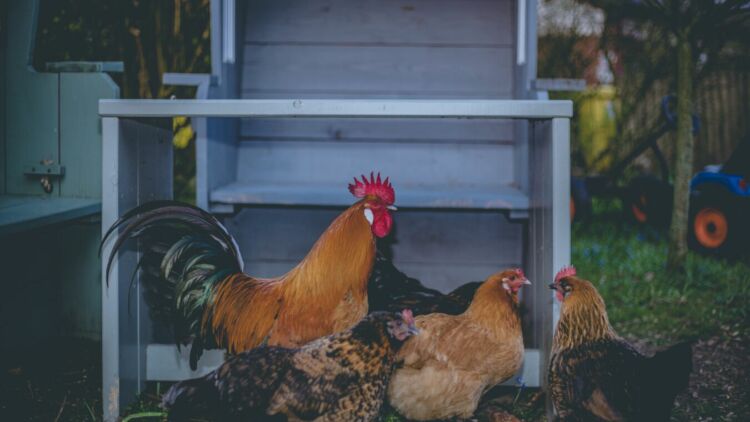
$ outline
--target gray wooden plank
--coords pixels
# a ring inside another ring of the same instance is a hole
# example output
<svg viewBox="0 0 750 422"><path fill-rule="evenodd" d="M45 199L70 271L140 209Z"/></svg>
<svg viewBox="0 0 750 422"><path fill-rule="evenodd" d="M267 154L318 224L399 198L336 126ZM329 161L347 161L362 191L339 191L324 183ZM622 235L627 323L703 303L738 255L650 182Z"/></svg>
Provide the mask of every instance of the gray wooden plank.
<svg viewBox="0 0 750 422"><path fill-rule="evenodd" d="M246 41L257 43L368 43L387 44L494 45L511 45L513 38L511 0L316 0L312 1L278 0L256 0L247 3L244 33Z"/></svg>
<svg viewBox="0 0 750 422"><path fill-rule="evenodd" d="M0 234L4 234L26 230L98 213L101 209L101 201L97 199L73 198L42 196L2 195L0 199Z"/></svg>
<svg viewBox="0 0 750 422"><path fill-rule="evenodd" d="M102 261L102 302L104 312L102 318L102 363L104 420L115 421L121 409L140 393L146 379L146 345L150 340L151 325L146 306L142 298L140 283L135 283L132 303L128 299L131 292L129 281L135 268L138 251L135 242L127 242L113 264L108 286L105 282L106 261ZM106 231L117 218L132 207L153 200L170 198L172 194L172 154L171 131L155 128L135 121L106 118L103 122L103 158L102 175L103 185L102 232ZM103 248L103 256L108 256L112 241Z"/></svg>
<svg viewBox="0 0 750 422"><path fill-rule="evenodd" d="M476 187L400 187L397 191L397 206L412 208L464 209L511 210L527 210L529 205L528 196L512 186L488 186ZM244 183L234 183L212 191L211 202L240 205L275 205L298 206L343 206L351 204L351 195L338 185L315 185L248 182Z"/></svg>
<svg viewBox="0 0 750 422"><path fill-rule="evenodd" d="M415 118L438 119L482 119L486 118L517 119L548 119L556 117L571 117L573 112L572 101L566 100L550 100L434 99L407 99L387 100L361 99L317 99L305 100L295 96L281 99L224 99L194 100L99 100L99 114L103 117L170 117L174 116L203 117L225 117L282 118L286 117L305 118L383 118L406 119Z"/></svg>
<svg viewBox="0 0 750 422"><path fill-rule="evenodd" d="M511 98L513 93L513 49L508 47L435 48L413 47L389 47L311 46L250 46L245 47L242 86L242 98L254 98L260 94L268 93L286 97L292 96L296 93L316 93L323 98L330 94L355 93L363 97L384 94L397 94L403 97L422 97L426 94L439 95L474 95L489 99Z"/></svg>
<svg viewBox="0 0 750 422"><path fill-rule="evenodd" d="M209 350L204 351L197 363L197 368L195 371L191 370L189 365L190 345L179 348L172 343L166 344L151 343L147 347L146 353L147 363L147 369L146 378L150 381L178 381L202 376L213 370L225 361L225 351L217 349Z"/></svg>
<svg viewBox="0 0 750 422"><path fill-rule="evenodd" d="M100 119L97 114L98 100L102 98L119 98L119 89L107 74L87 73L66 73L60 75L60 163L66 166L66 172L60 183L60 194L64 196L96 198L101 198L101 128Z"/></svg>
<svg viewBox="0 0 750 422"><path fill-rule="evenodd" d="M101 260L102 311L102 402L103 420L109 422L117 420L119 416L121 387L120 382L120 338L119 334L120 318L119 308L120 304L118 283L120 275L127 276L119 267L124 254L119 254L118 259L113 262L110 275L112 278L110 284L106 283L107 260ZM102 232L103 236L120 215L120 195L126 196L125 189L131 184L121 183L121 176L125 177L125 172L120 172L120 150L125 149L127 145L122 145L121 138L123 130L120 126L120 119L111 117L102 118L102 162L106 163L102 167ZM109 256L113 246L113 242L108 242L102 246L102 256ZM132 263L122 262L127 265Z"/></svg>
<svg viewBox="0 0 750 422"><path fill-rule="evenodd" d="M279 185L320 184L338 187L342 192L352 177L377 170L390 177L397 190L409 187L431 186L435 188L497 186L510 185L513 181L513 147L509 145L471 144L444 144L434 145L406 142L385 144L375 141L310 141L280 142L259 140L240 143L238 154L237 181Z"/></svg>
<svg viewBox="0 0 750 422"><path fill-rule="evenodd" d="M523 255L523 224L510 222L499 213L473 212L453 213L422 210L400 210L394 213L394 225L392 249L396 265L411 276L419 278L427 285L446 291L471 280L482 280L492 273L506 267L521 265ZM318 209L248 208L225 220L226 227L236 238L246 263L245 268L248 273L260 277L271 277L283 274L299 262L330 223L343 210Z"/></svg>
<svg viewBox="0 0 750 422"><path fill-rule="evenodd" d="M513 122L508 120L486 119L458 120L441 120L403 119L399 120L387 119L280 119L242 119L241 136L245 139L273 139L278 140L289 139L369 140L422 141L444 141L465 143L469 142L506 143L513 142Z"/></svg>

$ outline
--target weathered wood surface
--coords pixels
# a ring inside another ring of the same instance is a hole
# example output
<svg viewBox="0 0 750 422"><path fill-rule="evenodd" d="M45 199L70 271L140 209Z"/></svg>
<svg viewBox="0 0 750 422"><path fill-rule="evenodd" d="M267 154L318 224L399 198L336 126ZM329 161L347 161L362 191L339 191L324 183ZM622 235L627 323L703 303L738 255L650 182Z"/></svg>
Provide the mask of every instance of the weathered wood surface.
<svg viewBox="0 0 750 422"><path fill-rule="evenodd" d="M294 183L284 184L271 182L241 183L237 182L214 190L211 197L211 201L225 204L244 205L319 206L350 206L354 200L341 184L315 185ZM514 210L523 211L529 209L529 200L527 195L512 186L495 186L476 187L465 186L441 187L409 187L400 188L397 194L397 204L402 207L414 208L493 210Z"/></svg>
<svg viewBox="0 0 750 422"><path fill-rule="evenodd" d="M71 197L101 198L101 122L97 115L99 98L119 98L119 89L107 75L95 73L66 73L59 75L59 89L60 137L59 141L60 163L66 167L66 172L60 183L60 195Z"/></svg>
<svg viewBox="0 0 750 422"><path fill-rule="evenodd" d="M750 113L750 72L730 68L717 70L698 83L694 89L694 108L701 121L701 128L695 139L694 148L694 171L698 171L708 164L720 164L727 160L742 138L750 132L750 122L747 118ZM670 92L670 87L665 82L659 81L644 95L628 120L623 123L623 141L618 150L623 154L629 151L642 136L643 131L655 125L662 119L661 108L662 97ZM673 161L674 141L674 132L670 132L661 139L659 144L669 162ZM647 153L639 160L638 164L656 173L658 169L656 160L650 159L651 153Z"/></svg>
<svg viewBox="0 0 750 422"><path fill-rule="evenodd" d="M101 201L97 199L77 198L67 198L43 196L15 195L0 195L0 234L4 234L29 229L98 213L101 208Z"/></svg>
<svg viewBox="0 0 750 422"><path fill-rule="evenodd" d="M473 98L496 99L511 98L513 91L513 47L444 47L436 48L420 46L377 47L314 45L277 45L265 46L247 45L243 55L243 72L242 97L247 98L269 98L306 96L312 98L381 98L385 96L404 98Z"/></svg>
<svg viewBox="0 0 750 422"><path fill-rule="evenodd" d="M44 194L38 179L26 177L23 170L25 165L36 164L46 160L53 162L59 162L58 78L57 74L44 74L30 71L31 48L35 37L35 21L38 2L30 1L8 5L7 38L3 41L9 46L6 51L6 98L13 103L6 109L6 189L8 194ZM53 195L59 194L59 182L53 179Z"/></svg>
<svg viewBox="0 0 750 422"><path fill-rule="evenodd" d="M419 277L426 285L445 291L449 291L466 282L482 280L499 269L523 265L523 223L514 223L495 213L481 212L463 212L458 215L448 212L436 212L411 210L407 211L399 210L394 213L395 225L394 238L396 242L391 245L397 266L411 276ZM226 221L227 227L236 238L246 263L245 271L255 276L267 277L281 275L301 261L312 245L335 217L341 212L341 208L333 209L304 209L248 208Z"/></svg>
<svg viewBox="0 0 750 422"><path fill-rule="evenodd" d="M244 39L246 43L269 44L292 43L364 44L371 45L393 44L397 45L412 44L437 46L448 45L474 46L479 45L508 46L514 43L514 25L513 2L509 0L356 0L308 1L300 2L293 0L254 0L248 2L246 22L262 22L262 25L245 25Z"/></svg>
<svg viewBox="0 0 750 422"><path fill-rule="evenodd" d="M345 192L346 183L356 176L374 171L380 171L391 178L401 198L421 195L419 188L438 190L446 189L446 201L451 200L448 190L465 187L468 197L472 189L494 188L513 185L514 166L512 146L484 144L447 144L429 147L419 143L355 142L301 141L296 142L254 141L242 143L238 151L238 164L237 181L241 183L274 184L297 183L301 191L305 186L319 184L338 186L340 191Z"/></svg>

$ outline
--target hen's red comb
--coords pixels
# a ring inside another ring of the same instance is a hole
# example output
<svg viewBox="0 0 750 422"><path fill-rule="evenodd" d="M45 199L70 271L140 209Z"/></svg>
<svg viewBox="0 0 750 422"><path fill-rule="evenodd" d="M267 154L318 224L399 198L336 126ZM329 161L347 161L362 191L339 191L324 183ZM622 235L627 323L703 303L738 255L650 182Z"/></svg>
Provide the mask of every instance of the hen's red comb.
<svg viewBox="0 0 750 422"><path fill-rule="evenodd" d="M392 205L395 201L395 192L387 176L383 182L379 172L376 177L372 171L369 179L364 175L361 176L362 180L361 181L354 177L354 183L347 186L349 190L356 198L362 198L368 195L375 195L388 205Z"/></svg>
<svg viewBox="0 0 750 422"><path fill-rule="evenodd" d="M415 322L412 311L409 309L404 309L401 314L402 314L402 319L408 324L414 324Z"/></svg>
<svg viewBox="0 0 750 422"><path fill-rule="evenodd" d="M556 275L554 281L556 283L558 283L564 278L572 276L576 276L576 271L575 267L571 266L564 266Z"/></svg>

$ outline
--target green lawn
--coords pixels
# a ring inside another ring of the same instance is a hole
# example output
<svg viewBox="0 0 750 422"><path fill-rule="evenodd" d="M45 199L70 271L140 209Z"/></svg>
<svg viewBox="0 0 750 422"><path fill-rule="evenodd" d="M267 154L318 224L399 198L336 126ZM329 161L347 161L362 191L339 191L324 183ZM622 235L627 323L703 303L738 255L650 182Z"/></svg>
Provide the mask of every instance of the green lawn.
<svg viewBox="0 0 750 422"><path fill-rule="evenodd" d="M617 205L612 202L595 202L595 219L589 222L575 224L572 233L572 260L580 276L591 281L605 299L611 323L620 334L629 337L645 338L658 345L718 332L723 327L747 323L750 318L750 267L739 261L732 262L690 253L685 274L671 274L665 267L667 251L666 231L647 227L637 227L625 222Z"/></svg>

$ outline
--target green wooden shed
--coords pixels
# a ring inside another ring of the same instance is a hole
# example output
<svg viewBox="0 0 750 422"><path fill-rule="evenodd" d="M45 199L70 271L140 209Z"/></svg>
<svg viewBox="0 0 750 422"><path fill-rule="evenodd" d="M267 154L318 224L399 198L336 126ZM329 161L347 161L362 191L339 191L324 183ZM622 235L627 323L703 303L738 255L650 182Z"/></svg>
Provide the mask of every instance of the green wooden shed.
<svg viewBox="0 0 750 422"><path fill-rule="evenodd" d="M100 268L95 258L100 237L101 184L101 120L97 114L98 100L119 98L119 89L105 71L122 71L122 63L80 62L46 63L43 69L35 69L32 65L39 0L11 0L0 2L0 265L3 269L3 295L0 299L0 319L14 323L0 324L0 336L14 341L0 343L0 355L12 355L45 339L65 335L95 339L101 339Z"/></svg>

